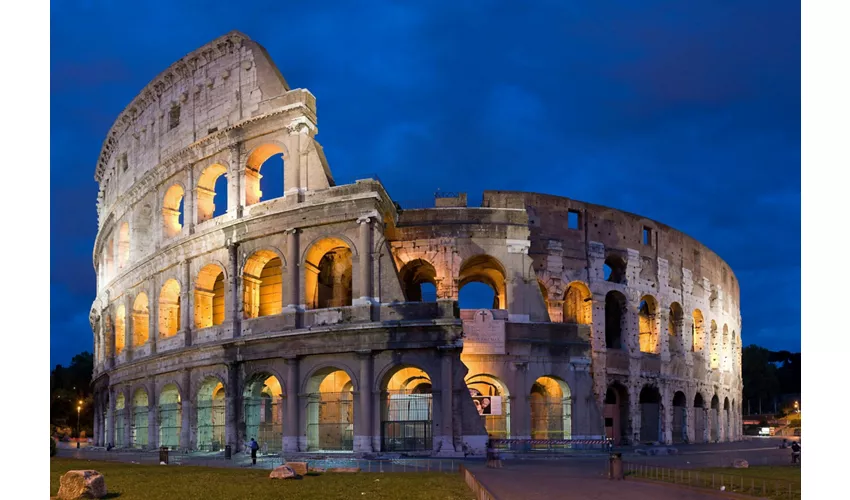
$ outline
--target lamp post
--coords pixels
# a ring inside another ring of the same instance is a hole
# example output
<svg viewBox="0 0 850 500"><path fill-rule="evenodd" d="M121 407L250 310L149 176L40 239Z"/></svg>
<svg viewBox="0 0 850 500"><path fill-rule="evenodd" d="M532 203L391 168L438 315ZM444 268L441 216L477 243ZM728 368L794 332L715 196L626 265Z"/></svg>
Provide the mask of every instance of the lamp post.
<svg viewBox="0 0 850 500"><path fill-rule="evenodd" d="M77 444L76 446L79 450L80 446L80 415L81 407L83 402L79 400L77 408L78 417L77 422Z"/></svg>

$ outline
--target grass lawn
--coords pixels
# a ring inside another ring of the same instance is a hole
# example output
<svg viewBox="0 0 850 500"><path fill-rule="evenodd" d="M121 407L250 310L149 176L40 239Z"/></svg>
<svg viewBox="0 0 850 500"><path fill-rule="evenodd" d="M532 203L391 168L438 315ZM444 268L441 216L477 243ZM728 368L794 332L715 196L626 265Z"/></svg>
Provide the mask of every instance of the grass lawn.
<svg viewBox="0 0 850 500"><path fill-rule="evenodd" d="M60 477L69 470L94 469L103 474L110 498L156 500L161 499L202 500L262 499L279 498L311 500L354 499L457 500L472 500L474 495L464 482L460 473L413 472L409 473L327 473L316 476L307 476L300 480L269 480L270 470L261 470L199 467L176 465L163 466L58 458L51 460L50 494L54 496L58 493Z"/></svg>
<svg viewBox="0 0 850 500"><path fill-rule="evenodd" d="M678 469L664 469L651 467L629 471L627 475L718 490L721 486L725 486L725 491L729 491L778 500L799 500L801 496L801 470L799 466L792 466L755 466L745 469L723 468L703 468L686 470Z"/></svg>

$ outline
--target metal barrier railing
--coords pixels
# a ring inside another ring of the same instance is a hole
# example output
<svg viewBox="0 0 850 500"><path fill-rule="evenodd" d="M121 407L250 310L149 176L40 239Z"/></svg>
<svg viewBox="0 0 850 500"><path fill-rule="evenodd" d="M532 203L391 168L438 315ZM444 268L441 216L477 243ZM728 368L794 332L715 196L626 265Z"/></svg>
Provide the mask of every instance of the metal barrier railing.
<svg viewBox="0 0 850 500"><path fill-rule="evenodd" d="M609 439L491 439L490 442L492 447L498 450L520 453L533 453L548 452L553 453L576 452L580 451L585 452L609 452L613 450L613 441Z"/></svg>
<svg viewBox="0 0 850 500"><path fill-rule="evenodd" d="M667 468L653 465L628 462L624 462L624 474L628 476L714 490L786 500L796 500L801 498L801 483L784 480L729 473L709 472L697 470Z"/></svg>

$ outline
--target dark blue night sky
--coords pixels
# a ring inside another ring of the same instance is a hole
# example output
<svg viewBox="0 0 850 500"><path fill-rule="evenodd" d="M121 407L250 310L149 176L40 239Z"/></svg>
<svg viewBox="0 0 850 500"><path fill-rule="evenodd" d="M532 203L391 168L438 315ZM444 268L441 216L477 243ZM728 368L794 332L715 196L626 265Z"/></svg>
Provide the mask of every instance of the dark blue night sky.
<svg viewBox="0 0 850 500"><path fill-rule="evenodd" d="M376 172L401 205L429 203L435 190L466 191L475 204L484 189L526 190L561 195L641 214L688 233L719 254L734 270L742 288L743 343L797 351L800 345L800 2L781 1L643 2L489 1L357 2L113 2L95 1L53 2L51 17L51 367L93 347L88 315L95 293L92 251L96 222L94 167L104 138L114 119L151 79L180 57L235 28L264 45L292 88L308 88L318 99L320 141L339 185Z"/></svg>

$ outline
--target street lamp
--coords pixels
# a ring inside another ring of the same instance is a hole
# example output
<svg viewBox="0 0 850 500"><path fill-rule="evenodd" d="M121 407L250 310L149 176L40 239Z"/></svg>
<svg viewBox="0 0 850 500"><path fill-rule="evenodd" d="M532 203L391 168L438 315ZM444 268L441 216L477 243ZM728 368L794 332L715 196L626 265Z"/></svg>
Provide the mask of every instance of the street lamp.
<svg viewBox="0 0 850 500"><path fill-rule="evenodd" d="M80 415L81 407L83 403L84 402L80 401L78 402L77 411L78 415L77 424L77 446L76 446L79 450L80 446Z"/></svg>
<svg viewBox="0 0 850 500"><path fill-rule="evenodd" d="M796 400L794 404L795 412L799 412L799 402L797 401Z"/></svg>

